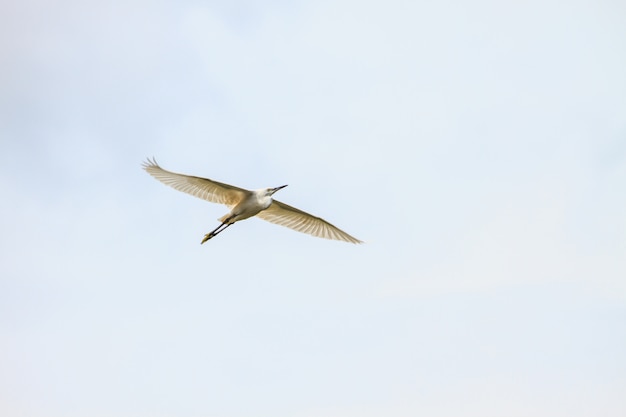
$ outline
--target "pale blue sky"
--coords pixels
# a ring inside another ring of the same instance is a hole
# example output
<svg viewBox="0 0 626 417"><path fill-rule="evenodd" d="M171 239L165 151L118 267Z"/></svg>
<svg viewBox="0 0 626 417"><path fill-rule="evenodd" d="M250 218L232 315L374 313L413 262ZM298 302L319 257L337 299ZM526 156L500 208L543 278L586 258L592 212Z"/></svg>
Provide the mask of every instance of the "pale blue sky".
<svg viewBox="0 0 626 417"><path fill-rule="evenodd" d="M383 417L622 416L626 414L626 80L626 8L621 1L440 2L360 1L271 2L133 1L92 2L27 0L0 3L0 300L0 415L30 417ZM154 155L164 168L253 188L290 184L276 198L323 217L368 243L358 246L314 238L255 219L238 224L203 246L198 243L227 210L164 187L140 169L141 161Z"/></svg>

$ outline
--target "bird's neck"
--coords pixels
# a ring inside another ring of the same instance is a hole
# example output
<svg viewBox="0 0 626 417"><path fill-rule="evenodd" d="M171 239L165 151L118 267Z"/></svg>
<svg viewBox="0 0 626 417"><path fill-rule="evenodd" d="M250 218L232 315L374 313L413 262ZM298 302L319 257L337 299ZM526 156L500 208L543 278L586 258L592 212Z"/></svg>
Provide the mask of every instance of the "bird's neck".
<svg viewBox="0 0 626 417"><path fill-rule="evenodd" d="M264 194L257 193L256 196L257 201L259 205L260 206L261 206L265 209L269 207L271 205L272 201L272 197Z"/></svg>

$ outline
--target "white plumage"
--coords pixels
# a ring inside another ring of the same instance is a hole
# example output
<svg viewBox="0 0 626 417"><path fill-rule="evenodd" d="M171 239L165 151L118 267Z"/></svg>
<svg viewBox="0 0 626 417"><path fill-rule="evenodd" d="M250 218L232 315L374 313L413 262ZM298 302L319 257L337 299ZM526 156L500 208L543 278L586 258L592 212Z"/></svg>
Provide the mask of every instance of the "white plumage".
<svg viewBox="0 0 626 417"><path fill-rule="evenodd" d="M205 242L236 222L256 215L258 217L269 222L290 228L299 232L306 233L318 237L342 241L358 244L363 242L357 239L321 218L317 217L278 201L272 199L272 194L287 186L261 189L252 191L204 178L176 173L161 168L155 160L148 159L142 166L152 177L175 189L192 195L210 202L224 204L230 208L230 212L218 219L221 223L215 230L206 234L201 243Z"/></svg>

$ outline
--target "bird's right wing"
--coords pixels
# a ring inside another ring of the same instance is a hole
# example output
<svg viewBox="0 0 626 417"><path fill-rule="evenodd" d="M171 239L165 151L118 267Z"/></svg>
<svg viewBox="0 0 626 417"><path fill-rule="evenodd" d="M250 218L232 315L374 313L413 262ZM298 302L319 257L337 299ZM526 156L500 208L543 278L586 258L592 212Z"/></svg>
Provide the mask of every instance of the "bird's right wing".
<svg viewBox="0 0 626 417"><path fill-rule="evenodd" d="M257 217L275 224L287 227L300 232L323 238L348 242L358 244L363 242L353 237L321 218L309 214L279 201L274 200L269 208L258 213Z"/></svg>
<svg viewBox="0 0 626 417"><path fill-rule="evenodd" d="M242 200L250 192L244 189L204 178L175 173L164 169L160 167L154 158L152 160L148 159L142 166L153 177L163 183L179 191L187 193L210 202L224 204L232 207Z"/></svg>

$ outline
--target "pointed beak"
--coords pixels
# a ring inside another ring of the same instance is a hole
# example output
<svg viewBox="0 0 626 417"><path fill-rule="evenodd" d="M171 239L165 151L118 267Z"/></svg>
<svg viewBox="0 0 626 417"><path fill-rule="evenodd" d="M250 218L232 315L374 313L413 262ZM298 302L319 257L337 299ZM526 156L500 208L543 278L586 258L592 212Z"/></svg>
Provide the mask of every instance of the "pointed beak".
<svg viewBox="0 0 626 417"><path fill-rule="evenodd" d="M282 185L284 186L281 186L273 188L273 190L272 194L273 194L279 190L283 188L287 187L287 185Z"/></svg>

